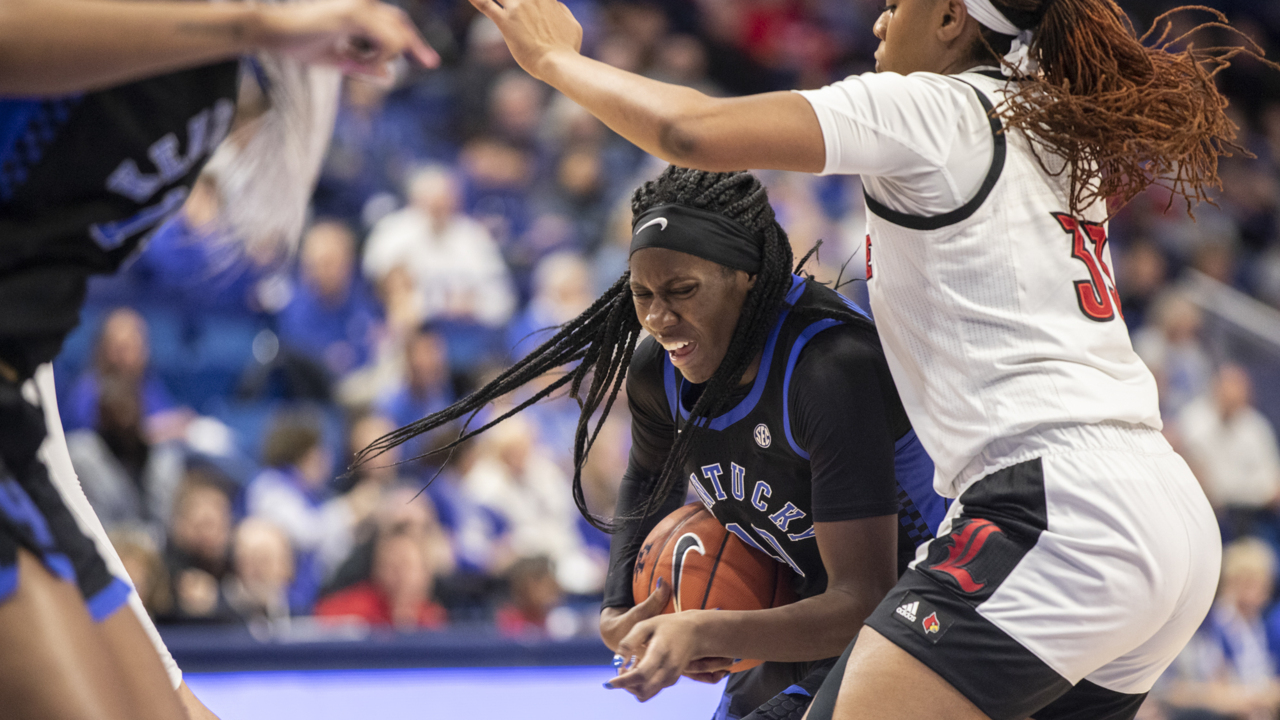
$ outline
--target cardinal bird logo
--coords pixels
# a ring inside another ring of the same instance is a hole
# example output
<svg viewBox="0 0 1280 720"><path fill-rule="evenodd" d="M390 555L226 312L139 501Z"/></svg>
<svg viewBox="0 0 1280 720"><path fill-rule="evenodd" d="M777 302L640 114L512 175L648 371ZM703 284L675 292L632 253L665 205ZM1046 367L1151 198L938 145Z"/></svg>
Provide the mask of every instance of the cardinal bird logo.
<svg viewBox="0 0 1280 720"><path fill-rule="evenodd" d="M938 620L936 612L934 612L927 616L922 622L924 628L927 633L936 633L940 631L940 624Z"/></svg>

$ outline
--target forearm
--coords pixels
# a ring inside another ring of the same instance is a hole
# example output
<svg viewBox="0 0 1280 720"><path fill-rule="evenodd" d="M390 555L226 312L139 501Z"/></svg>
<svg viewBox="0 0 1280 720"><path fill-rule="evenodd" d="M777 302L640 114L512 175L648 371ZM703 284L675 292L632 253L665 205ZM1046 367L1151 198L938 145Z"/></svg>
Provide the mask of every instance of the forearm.
<svg viewBox="0 0 1280 720"><path fill-rule="evenodd" d="M821 171L826 160L817 120L805 100L792 93L775 93L739 98L714 98L687 87L660 82L612 67L574 52L562 51L547 54L538 68L539 77L578 103L622 136L650 154L673 164L709 171L726 171L760 168L814 172Z"/></svg>
<svg viewBox="0 0 1280 720"><path fill-rule="evenodd" d="M0 95L44 96L91 90L235 57L265 45L271 37L271 11L253 3L228 2L224 3L114 0L0 0Z"/></svg>
<svg viewBox="0 0 1280 720"><path fill-rule="evenodd" d="M699 613L698 635L699 655L705 657L747 658L786 662L809 661L837 656L844 650L882 597L871 593L853 593L836 589L789 605L759 611L689 611Z"/></svg>

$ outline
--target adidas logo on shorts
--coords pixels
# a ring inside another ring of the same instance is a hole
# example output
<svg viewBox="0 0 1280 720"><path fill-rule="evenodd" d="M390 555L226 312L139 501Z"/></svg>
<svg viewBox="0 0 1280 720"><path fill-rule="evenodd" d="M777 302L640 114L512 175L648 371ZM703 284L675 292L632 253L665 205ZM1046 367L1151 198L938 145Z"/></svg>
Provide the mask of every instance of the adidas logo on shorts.
<svg viewBox="0 0 1280 720"><path fill-rule="evenodd" d="M910 623L916 620L919 605L919 601L913 601L904 603L896 609L896 613L907 619Z"/></svg>
<svg viewBox="0 0 1280 720"><path fill-rule="evenodd" d="M913 592L906 592L891 615L895 621L909 628L913 632L935 644L943 637L955 619L943 614L927 599L921 597Z"/></svg>

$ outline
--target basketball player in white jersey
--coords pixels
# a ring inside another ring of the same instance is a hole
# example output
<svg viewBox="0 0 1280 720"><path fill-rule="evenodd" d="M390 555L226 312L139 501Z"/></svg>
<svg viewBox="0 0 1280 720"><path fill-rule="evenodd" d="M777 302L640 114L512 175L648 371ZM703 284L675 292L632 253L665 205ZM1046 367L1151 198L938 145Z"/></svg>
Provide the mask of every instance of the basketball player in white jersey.
<svg viewBox="0 0 1280 720"><path fill-rule="evenodd" d="M500 27L518 62L646 150L676 164L711 170L762 168L861 175L866 189L869 231L867 264L870 298L892 372L910 418L936 465L935 488L956 499L937 538L920 550L912 567L880 605L812 705L809 718L1127 720L1205 616L1213 597L1221 555L1216 520L1192 473L1162 438L1153 377L1132 350L1115 290L1106 233L1107 197L1124 202L1158 179L1193 201L1217 184L1216 162L1235 134L1210 76L1228 57L1143 47L1113 0L890 0L875 26L877 73L851 77L818 91L720 99L626 73L578 55L581 31L564 5L551 0L471 0ZM647 700L682 637L650 637L645 658L613 683Z"/></svg>

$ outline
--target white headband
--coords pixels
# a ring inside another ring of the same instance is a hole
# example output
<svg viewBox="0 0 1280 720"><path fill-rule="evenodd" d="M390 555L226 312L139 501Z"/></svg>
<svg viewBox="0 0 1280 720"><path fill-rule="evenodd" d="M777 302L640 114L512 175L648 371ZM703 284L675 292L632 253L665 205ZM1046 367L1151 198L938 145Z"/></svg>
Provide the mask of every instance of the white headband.
<svg viewBox="0 0 1280 720"><path fill-rule="evenodd" d="M965 5L972 17L983 26L1001 34L1015 36L1010 52L1004 56L1006 61L1024 75L1034 75L1039 70L1038 63L1030 54L1030 46L1034 33L1032 29L1022 30L1015 25L988 0L964 0ZM1001 68L1006 76L1013 75L1012 70L1008 66Z"/></svg>
<svg viewBox="0 0 1280 720"><path fill-rule="evenodd" d="M1004 35L1017 36L1024 32L1015 25L988 0L964 0L967 9L972 17L982 25Z"/></svg>

